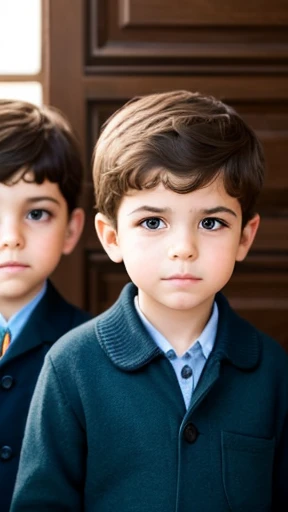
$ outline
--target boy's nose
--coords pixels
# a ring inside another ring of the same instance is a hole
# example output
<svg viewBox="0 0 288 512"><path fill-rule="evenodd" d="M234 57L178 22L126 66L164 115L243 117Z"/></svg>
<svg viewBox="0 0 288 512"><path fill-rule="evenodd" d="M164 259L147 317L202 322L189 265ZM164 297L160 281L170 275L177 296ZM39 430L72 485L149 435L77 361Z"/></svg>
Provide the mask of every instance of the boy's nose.
<svg viewBox="0 0 288 512"><path fill-rule="evenodd" d="M13 224L13 226L10 222L9 225L4 225L0 226L0 247L3 248L8 248L13 249L18 248L22 248L24 244L24 240L21 232L18 226L17 226Z"/></svg>
<svg viewBox="0 0 288 512"><path fill-rule="evenodd" d="M182 239L177 241L177 243L171 245L169 249L169 258L172 259L180 259L185 260L189 259L192 260L196 258L198 253L197 248L195 243L196 242L191 240L191 236L184 236Z"/></svg>

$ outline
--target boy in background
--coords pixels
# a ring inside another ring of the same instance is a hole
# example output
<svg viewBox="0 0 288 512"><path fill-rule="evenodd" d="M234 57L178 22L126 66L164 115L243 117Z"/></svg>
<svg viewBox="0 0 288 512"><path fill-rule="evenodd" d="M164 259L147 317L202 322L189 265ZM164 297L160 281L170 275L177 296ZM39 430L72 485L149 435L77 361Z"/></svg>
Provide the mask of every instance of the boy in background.
<svg viewBox="0 0 288 512"><path fill-rule="evenodd" d="M59 112L50 108L40 108L25 102L0 100L0 385L0 512L9 511L19 461L21 445L30 401L45 355L57 339L67 332L90 318L88 314L66 302L59 294L48 279L58 264L62 254L69 254L74 248L81 234L84 221L84 211L77 207L83 171L77 142L67 121Z"/></svg>
<svg viewBox="0 0 288 512"><path fill-rule="evenodd" d="M98 211L95 222L98 235L107 253L115 263L123 261L132 282L124 288L118 300L109 310L65 336L47 355L31 405L11 512L110 512L115 509L119 512L276 512L288 510L287 473L288 357L280 345L236 314L220 291L230 279L236 262L245 259L258 229L259 217L255 210L255 203L263 183L264 164L262 150L254 133L233 109L214 98L183 91L175 91L136 99L127 104L111 118L101 135L94 154L94 183Z"/></svg>

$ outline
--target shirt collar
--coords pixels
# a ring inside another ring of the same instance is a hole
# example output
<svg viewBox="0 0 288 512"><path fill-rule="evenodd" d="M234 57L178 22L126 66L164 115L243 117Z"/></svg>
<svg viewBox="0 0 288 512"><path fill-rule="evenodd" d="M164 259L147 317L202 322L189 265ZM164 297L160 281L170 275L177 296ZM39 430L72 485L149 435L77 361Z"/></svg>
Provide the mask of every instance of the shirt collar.
<svg viewBox="0 0 288 512"><path fill-rule="evenodd" d="M219 314L217 305L215 301L214 301L212 313L207 323L199 337L198 336L197 342L194 342L187 351L192 356L194 351L200 348L205 358L207 360L213 348L216 336L218 323L218 318ZM137 312L143 324L154 341L159 348L166 354L171 350L175 351L174 349L167 339L151 324L140 309L137 295L134 299L134 304Z"/></svg>
<svg viewBox="0 0 288 512"><path fill-rule="evenodd" d="M136 311L134 304L134 298L137 293L137 288L131 283L127 283L121 292L119 297L113 306L94 319L94 326L96 339L113 364L123 371L136 371L163 354L159 348L148 333ZM244 371L253 370L260 364L263 342L256 328L240 317L231 308L227 300L219 291L215 298L219 311L219 317L215 345L211 354L215 363L225 361Z"/></svg>
<svg viewBox="0 0 288 512"><path fill-rule="evenodd" d="M44 295L46 291L47 287L47 282L46 280L42 288L34 298L13 315L12 315L8 321L7 321L0 312L0 326L6 329L9 328L11 332L11 337L13 341L21 331L30 316Z"/></svg>

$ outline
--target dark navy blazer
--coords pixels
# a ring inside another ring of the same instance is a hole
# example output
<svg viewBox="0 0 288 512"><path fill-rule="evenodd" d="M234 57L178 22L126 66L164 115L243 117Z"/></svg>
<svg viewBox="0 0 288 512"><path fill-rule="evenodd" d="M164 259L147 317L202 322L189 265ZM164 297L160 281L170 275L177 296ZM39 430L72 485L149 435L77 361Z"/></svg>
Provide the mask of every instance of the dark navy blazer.
<svg viewBox="0 0 288 512"><path fill-rule="evenodd" d="M21 445L29 406L36 382L46 354L55 341L68 331L91 318L89 314L70 304L63 299L49 281L46 292L33 312L20 334L0 361L0 512L9 512L10 504L18 467Z"/></svg>

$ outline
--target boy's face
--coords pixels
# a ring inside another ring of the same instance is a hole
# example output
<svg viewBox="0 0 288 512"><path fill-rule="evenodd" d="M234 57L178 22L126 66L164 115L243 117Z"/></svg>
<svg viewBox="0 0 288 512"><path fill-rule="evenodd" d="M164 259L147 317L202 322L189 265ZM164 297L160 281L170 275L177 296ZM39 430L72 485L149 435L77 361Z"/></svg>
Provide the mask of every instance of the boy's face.
<svg viewBox="0 0 288 512"><path fill-rule="evenodd" d="M105 249L113 261L118 262L123 260L129 276L139 290L139 303L142 311L149 318L153 317L153 312L170 314L174 310L210 309L215 295L229 280L234 268L235 261L244 259L252 243L259 224L259 217L256 216L241 230L242 217L239 201L226 193L222 180L219 178L207 187L185 194L179 194L167 189L161 184L154 189L138 191L132 190L122 199L118 212L116 232L103 214L96 214L96 229Z"/></svg>
<svg viewBox="0 0 288 512"><path fill-rule="evenodd" d="M10 185L0 183L0 311L7 319L37 294L42 287L45 280L53 271L57 265L62 254L69 254L76 244L81 233L83 224L83 211L79 209L74 210L68 219L67 204L59 189L58 184L46 181L39 185L32 182L28 183L22 180Z"/></svg>

